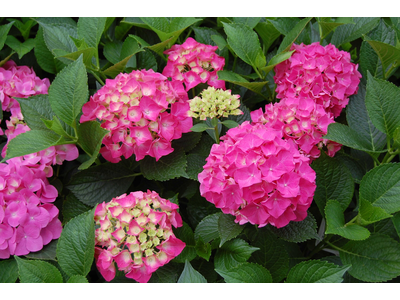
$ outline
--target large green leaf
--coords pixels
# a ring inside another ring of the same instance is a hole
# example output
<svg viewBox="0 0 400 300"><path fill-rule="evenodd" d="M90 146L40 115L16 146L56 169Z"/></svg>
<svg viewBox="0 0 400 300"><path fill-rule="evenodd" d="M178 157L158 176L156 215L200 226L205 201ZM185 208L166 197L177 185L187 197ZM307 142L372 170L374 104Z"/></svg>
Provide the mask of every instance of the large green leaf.
<svg viewBox="0 0 400 300"><path fill-rule="evenodd" d="M271 59L265 67L261 68L264 72L269 73L275 66L288 59L289 59L295 50L292 51L284 52L279 53L271 58Z"/></svg>
<svg viewBox="0 0 400 300"><path fill-rule="evenodd" d="M178 280L178 283L207 283L207 281L204 277L204 276L194 269L188 261L187 262L186 260L184 269Z"/></svg>
<svg viewBox="0 0 400 300"><path fill-rule="evenodd" d="M235 218L235 216L224 214L223 214L219 217L218 222L218 227L219 235L221 239L219 247L220 247L226 242L238 236L242 231L244 227L234 222Z"/></svg>
<svg viewBox="0 0 400 300"><path fill-rule="evenodd" d="M309 18L305 18L301 20L290 30L282 41L277 51L278 54L282 52L284 52L288 51L309 22L310 22L312 18L310 16Z"/></svg>
<svg viewBox="0 0 400 300"><path fill-rule="evenodd" d="M227 23L223 23L225 33L227 34L227 41L229 45L239 58L240 58L245 62L250 65L255 69L259 68L264 67L266 63L266 59L261 48L259 40L257 35L255 31L250 27L246 25L233 23L229 24Z"/></svg>
<svg viewBox="0 0 400 300"><path fill-rule="evenodd" d="M73 218L91 209L92 207L84 204L80 201L71 193L69 193L65 199L64 198L62 209L63 223L66 223Z"/></svg>
<svg viewBox="0 0 400 300"><path fill-rule="evenodd" d="M12 49L18 54L18 58L21 59L22 57L33 49L35 45L35 39L29 39L23 42L21 42L16 38L15 37L10 35L9 37L8 35L5 43L8 46Z"/></svg>
<svg viewBox="0 0 400 300"><path fill-rule="evenodd" d="M393 46L389 44L388 44L378 41L371 40L366 37L365 38L365 39L376 52L382 64L383 70L386 70L392 63L396 66L400 65L399 64L398 62L400 59L400 50ZM386 74L385 77L390 74Z"/></svg>
<svg viewBox="0 0 400 300"><path fill-rule="evenodd" d="M49 130L31 130L21 134L10 140L7 148L5 160L11 159L11 158L25 155L38 152L46 149L52 146L66 144L72 142L67 142L60 136L56 134Z"/></svg>
<svg viewBox="0 0 400 300"><path fill-rule="evenodd" d="M376 207L382 208L386 213L391 214L400 211L400 200L399 196L400 192L400 163L392 163L388 164L384 164L374 168L363 177L360 186L360 198L366 200Z"/></svg>
<svg viewBox="0 0 400 300"><path fill-rule="evenodd" d="M66 187L83 203L90 206L94 206L103 202L108 202L113 198L119 196L127 191L137 174L132 174L132 171L121 163L116 164L107 162L103 164L86 169L79 172L72 176L71 180Z"/></svg>
<svg viewBox="0 0 400 300"><path fill-rule="evenodd" d="M348 265L345 265L341 267L329 262L325 261L317 260L309 260L300 263L293 267L290 271L285 282L290 283L339 283L343 281L343 276L346 271L352 266Z"/></svg>
<svg viewBox="0 0 400 300"><path fill-rule="evenodd" d="M264 266L271 274L274 282L279 282L286 277L287 273L289 270L289 257L282 240L278 239L275 235L265 228L259 228L257 231L257 235L251 245L260 248L260 250L253 253L250 259L250 262L255 262L260 265Z"/></svg>
<svg viewBox="0 0 400 300"><path fill-rule="evenodd" d="M49 260L56 261L56 250L58 242L58 240L52 240L50 243L44 246L43 247L40 251L36 252L32 252L27 255L24 255L28 258L32 259Z"/></svg>
<svg viewBox="0 0 400 300"><path fill-rule="evenodd" d="M100 41L102 34L104 30L107 18L103 17L80 17L77 24L77 31L79 38L84 39L88 46L96 49Z"/></svg>
<svg viewBox="0 0 400 300"><path fill-rule="evenodd" d="M298 243L303 242L310 239L320 239L317 233L317 224L315 219L309 211L307 217L302 221L296 222L292 221L286 226L281 228L277 228L272 226L268 226L268 229L272 232L277 236L284 240L289 242Z"/></svg>
<svg viewBox="0 0 400 300"><path fill-rule="evenodd" d="M69 276L79 275L86 276L90 271L94 257L95 234L94 221L94 208L92 210L84 213L72 219L65 225L58 242L57 249L57 253L58 263Z"/></svg>
<svg viewBox="0 0 400 300"><path fill-rule="evenodd" d="M225 282L230 283L272 283L272 277L270 273L267 269L260 265L253 263L244 262L235 267L228 270L225 269L223 270L216 269L216 272L220 274L224 278Z"/></svg>
<svg viewBox="0 0 400 300"><path fill-rule="evenodd" d="M166 156L161 157L157 162L155 158L147 156L142 160L141 165L141 171L144 177L150 180L164 181L176 178L182 176L186 177L187 175L185 171L187 163L186 159L186 155L182 149L177 147L172 153Z"/></svg>
<svg viewBox="0 0 400 300"><path fill-rule="evenodd" d="M40 25L36 35L36 44L34 49L34 53L37 61L40 67L45 71L54 75L57 71L54 55L47 47L45 43L43 29L42 25L41 27Z"/></svg>
<svg viewBox="0 0 400 300"><path fill-rule="evenodd" d="M89 283L86 277L81 275L74 275L72 276L71 276L67 282L68 283Z"/></svg>
<svg viewBox="0 0 400 300"><path fill-rule="evenodd" d="M400 275L400 244L396 241L384 235L378 234L372 234L368 239L361 241L350 241L342 247L342 248L339 252L343 264L351 264L352 266L349 271L350 275L360 280L370 282L382 282L387 281Z"/></svg>
<svg viewBox="0 0 400 300"><path fill-rule="evenodd" d="M380 221L392 217L392 215L388 214L385 210L380 207L375 206L368 201L360 197L359 202L359 212L358 217L360 224L365 225L366 225Z"/></svg>
<svg viewBox="0 0 400 300"><path fill-rule="evenodd" d="M347 239L354 240L365 240L370 236L370 232L365 228L361 226L356 224L352 224L346 225L342 208L339 202L335 200L329 200L326 205L325 209L326 223L326 227L325 234L336 234L341 236Z"/></svg>
<svg viewBox="0 0 400 300"><path fill-rule="evenodd" d="M373 29L378 25L380 18L376 17L357 17L353 18L353 23L349 24L345 24L336 28L336 29L331 39L331 43L339 47L339 46L352 41L361 37L362 35L367 33Z"/></svg>
<svg viewBox="0 0 400 300"><path fill-rule="evenodd" d="M231 240L225 243L222 247L218 249L216 254L214 258L215 269L219 271L223 271L230 270L245 262L250 258L251 254L260 248L250 246L246 241L236 238L238 239Z"/></svg>
<svg viewBox="0 0 400 300"><path fill-rule="evenodd" d="M48 95L44 94L37 95L26 98L14 98L19 102L23 116L24 116L24 120L27 124L31 130L41 129L43 130L47 130L47 128L41 119L48 120L52 120L55 114L52 110L48 99Z"/></svg>
<svg viewBox="0 0 400 300"><path fill-rule="evenodd" d="M17 256L13 256L17 262L20 276L21 283L62 283L63 279L61 274L56 267L49 263L44 261L36 260L29 260L20 258Z"/></svg>
<svg viewBox="0 0 400 300"><path fill-rule="evenodd" d="M57 49L63 50L69 53L74 52L78 50L74 42L70 37L78 38L76 23L75 25L65 23L51 24L43 22L43 20L38 20L38 22L43 28L44 40L48 49L54 54L54 50Z"/></svg>
<svg viewBox="0 0 400 300"><path fill-rule="evenodd" d="M217 72L218 76L218 79L221 80L232 83L237 85L242 86L250 90L259 94L261 94L261 92L263 88L268 82L269 81L254 82L250 82L238 74L230 71L219 71Z"/></svg>
<svg viewBox="0 0 400 300"><path fill-rule="evenodd" d="M321 153L321 156L312 163L311 166L316 172L316 184L317 186L314 195L314 200L323 216L326 203L329 200L336 200L340 203L343 212L347 208L350 203L353 196L354 188L354 182L351 173L343 163L339 160L328 156L324 153Z"/></svg>
<svg viewBox="0 0 400 300"><path fill-rule="evenodd" d="M18 271L18 267L17 263L14 258L10 257L12 258L5 260L4 259L0 261L0 271L1 269L0 276L0 283L15 283L19 276Z"/></svg>
<svg viewBox="0 0 400 300"><path fill-rule="evenodd" d="M197 256L195 248L195 242L194 235L193 231L187 223L183 222L183 226L178 228L174 229L174 233L177 238L183 241L186 245L185 247L180 254L176 257L175 257L173 261L176 262L181 263L185 263L185 261L191 261Z"/></svg>
<svg viewBox="0 0 400 300"><path fill-rule="evenodd" d="M260 36L263 42L264 46L264 51L267 51L272 44L281 34L267 19L265 22L259 22L254 28L256 31Z"/></svg>
<svg viewBox="0 0 400 300"><path fill-rule="evenodd" d="M14 21L10 22L10 23L0 26L0 50L2 49L7 38L8 33L14 23Z"/></svg>
<svg viewBox="0 0 400 300"><path fill-rule="evenodd" d="M337 27L344 24L345 23L332 22L330 19L332 18L323 17L322 18L318 18L318 25L320 29L320 37L322 41L332 30L333 30Z"/></svg>
<svg viewBox="0 0 400 300"><path fill-rule="evenodd" d="M63 69L54 80L49 89L49 101L54 112L60 119L69 125L76 128L76 118L81 112L83 104L86 103L88 96L88 82L86 69L83 63L83 55L81 57Z"/></svg>
<svg viewBox="0 0 400 300"><path fill-rule="evenodd" d="M214 214L206 216L200 223L199 223L195 229L194 235L196 240L200 237L201 237L204 242L207 243L215 239L219 238L218 226L218 222L220 217L223 213L216 213Z"/></svg>

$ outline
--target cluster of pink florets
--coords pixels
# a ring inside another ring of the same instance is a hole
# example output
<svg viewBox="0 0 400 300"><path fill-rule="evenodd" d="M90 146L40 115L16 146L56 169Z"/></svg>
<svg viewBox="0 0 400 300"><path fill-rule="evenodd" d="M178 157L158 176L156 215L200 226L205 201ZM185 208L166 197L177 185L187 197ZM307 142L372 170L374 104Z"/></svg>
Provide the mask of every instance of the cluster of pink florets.
<svg viewBox="0 0 400 300"><path fill-rule="evenodd" d="M357 70L358 66L351 62L351 58L349 53L345 51L339 51L334 45L330 44L324 47L317 42L310 45L299 44L299 45L293 44L291 50L295 50L292 56L287 60L279 64L275 68L275 74L274 79L277 86L277 98L299 97L313 99L317 104L322 105L329 117L335 117L339 116L342 110L348 103L350 95L357 93L361 75Z"/></svg>
<svg viewBox="0 0 400 300"><path fill-rule="evenodd" d="M95 251L96 265L101 274L107 281L111 281L115 276L116 270L115 263L120 271L125 272L127 277L142 283L148 282L153 272L181 253L186 244L176 238L172 230L172 226L177 227L182 226L182 220L177 211L178 205L160 197L156 192L147 191L146 193L139 191L117 197L106 203L102 203L97 206L95 212L96 229L95 236Z"/></svg>
<svg viewBox="0 0 400 300"><path fill-rule="evenodd" d="M221 80L218 80L217 72L223 69L225 63L225 59L214 52L219 48L216 46L206 45L198 42L192 38L188 38L182 45L174 45L163 53L168 55L168 61L166 66L163 71L163 75L170 77L174 80L183 81L185 84L187 91L201 83L205 83L218 89L219 88L225 89L225 81Z"/></svg>
<svg viewBox="0 0 400 300"><path fill-rule="evenodd" d="M23 255L40 250L52 240L60 237L62 226L58 217L59 209L51 203L56 200L58 193L57 189L48 182L48 178L53 175L52 165L61 164L65 160L75 160L79 154L75 145L53 146L39 152L10 159L4 163L0 163L0 258L7 259L11 255ZM0 70L1 84L0 96L3 110L11 112L10 120L6 120L7 128L5 134L7 138L7 144L3 147L1 155L5 157L9 141L18 135L30 130L23 120L19 104L13 97L27 98L33 95L48 93L49 79L39 79L32 70L25 66L16 66L14 62L9 61Z"/></svg>
<svg viewBox="0 0 400 300"><path fill-rule="evenodd" d="M341 149L341 144L321 138L327 134L328 125L334 122L334 117L339 116L342 110L348 103L349 97L357 92L361 75L357 70L358 66L350 62L350 54L345 51L340 51L331 44L324 47L317 43L309 45L293 45L291 50L296 50L290 58L275 67L276 74L274 78L277 85L277 98L281 98L279 103L266 105L264 114L261 109L251 113L253 122L259 122L277 129L282 128L285 139L292 139L298 146L300 151L312 159L318 158L321 150L325 145L328 156L333 156Z"/></svg>
<svg viewBox="0 0 400 300"><path fill-rule="evenodd" d="M22 98L26 98L35 95L42 94L46 94L50 85L49 79L40 79L31 68L24 66L18 66L11 60L5 63L0 69L0 100L2 104L2 111L11 111L12 115L22 120L22 116L19 104L17 100L13 99L13 97Z"/></svg>
<svg viewBox="0 0 400 300"><path fill-rule="evenodd" d="M299 153L297 146L290 140L282 139L282 132L261 124L251 124L246 121L239 126L230 130L220 139L224 141L213 145L204 169L198 176L200 183L200 194L224 212L236 216L236 221L240 224L248 223L257 224L261 227L270 224L279 228L285 226L291 221L302 221L307 215L307 211L312 201L315 188L315 173L309 165L309 158Z"/></svg>
<svg viewBox="0 0 400 300"><path fill-rule="evenodd" d="M98 119L102 122L101 127L110 131L103 140L104 147L100 151L104 158L115 163L121 160L121 156L127 158L135 154L137 160L142 160L147 154L158 159L173 152L171 141L181 137L183 133L189 132L193 124L192 118L188 115L189 108L188 96L181 82L177 81L168 81L166 77L152 70L133 71L129 74L120 74L113 80L107 79L105 86L98 90L82 108L83 112L80 122Z"/></svg>

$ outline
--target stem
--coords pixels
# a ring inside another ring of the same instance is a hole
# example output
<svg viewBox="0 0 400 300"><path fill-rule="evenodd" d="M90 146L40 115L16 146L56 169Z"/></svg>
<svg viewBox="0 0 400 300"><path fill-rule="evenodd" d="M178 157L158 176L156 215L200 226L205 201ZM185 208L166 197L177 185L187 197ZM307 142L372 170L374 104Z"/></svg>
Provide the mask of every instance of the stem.
<svg viewBox="0 0 400 300"><path fill-rule="evenodd" d="M384 74L384 79L386 80L390 74L393 70L393 69L397 67L396 65L398 64L393 63L389 70Z"/></svg>
<svg viewBox="0 0 400 300"><path fill-rule="evenodd" d="M96 79L100 84L104 86L105 84L103 80L101 79L100 78L96 73L96 72L91 70L91 72L90 72Z"/></svg>
<svg viewBox="0 0 400 300"><path fill-rule="evenodd" d="M216 141L219 145L220 142L219 135L218 127L218 123L214 128L215 132Z"/></svg>

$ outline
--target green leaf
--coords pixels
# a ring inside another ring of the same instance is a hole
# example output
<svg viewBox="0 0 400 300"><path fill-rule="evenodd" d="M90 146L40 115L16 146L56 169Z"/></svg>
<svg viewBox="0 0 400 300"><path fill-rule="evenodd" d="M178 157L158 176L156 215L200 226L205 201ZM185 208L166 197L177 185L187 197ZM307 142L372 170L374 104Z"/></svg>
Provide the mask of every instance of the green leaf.
<svg viewBox="0 0 400 300"><path fill-rule="evenodd" d="M398 236L400 237L400 213L396 213L391 220L394 226Z"/></svg>
<svg viewBox="0 0 400 300"><path fill-rule="evenodd" d="M339 252L343 264L351 264L352 268L348 271L350 275L360 280L368 282L382 282L387 281L400 275L400 244L396 241L384 235L378 234L372 234L367 240L359 241L350 241L342 247L342 248Z"/></svg>
<svg viewBox="0 0 400 300"><path fill-rule="evenodd" d="M190 130L194 132L202 132L208 129L215 129L210 127L205 123L197 123L199 124L195 124Z"/></svg>
<svg viewBox="0 0 400 300"><path fill-rule="evenodd" d="M301 20L291 29L282 41L277 51L278 54L282 52L285 52L289 50L300 34L301 33L312 18L310 16L309 18L305 18Z"/></svg>
<svg viewBox="0 0 400 300"><path fill-rule="evenodd" d="M203 258L208 261L209 261L211 254L211 245L208 243L204 243L204 242L200 235L196 241L195 249L198 256L202 257Z"/></svg>
<svg viewBox="0 0 400 300"><path fill-rule="evenodd" d="M70 53L63 50L56 49L54 50L55 56L58 59L67 65L75 61L82 55L83 57L83 62L85 66L89 68L93 68L93 65L92 60L96 53L97 49L90 47L91 48L87 48Z"/></svg>
<svg viewBox="0 0 400 300"><path fill-rule="evenodd" d="M219 235L221 239L219 246L220 247L226 242L238 236L242 231L244 227L234 222L235 218L235 216L225 214L221 214L218 220L218 227Z"/></svg>
<svg viewBox="0 0 400 300"><path fill-rule="evenodd" d="M218 249L216 254L214 258L215 269L219 271L231 270L231 269L236 267L245 262L250 258L251 254L260 248L250 246L247 242L241 239L235 239L225 243L222 247Z"/></svg>
<svg viewBox="0 0 400 300"><path fill-rule="evenodd" d="M105 43L103 50L103 54L106 58L107 60L113 64L119 63L120 59L122 48L123 43L120 41L112 41L110 42Z"/></svg>
<svg viewBox="0 0 400 300"><path fill-rule="evenodd" d="M103 17L80 17L77 23L77 30L79 38L83 38L88 45L96 49L100 41L102 34L104 30L107 18Z"/></svg>
<svg viewBox="0 0 400 300"><path fill-rule="evenodd" d="M263 88L268 82L269 81L255 82L250 82L238 74L230 71L219 71L217 72L218 78L219 80L223 80L237 85L242 86L250 90L259 94L261 94L261 92Z"/></svg>
<svg viewBox="0 0 400 300"><path fill-rule="evenodd" d="M359 216L361 225L366 225L377 222L381 220L386 219L391 217L393 216L385 212L386 211L381 208L376 206L374 206L368 201L364 199L360 198L359 203L359 213L358 218Z"/></svg>
<svg viewBox="0 0 400 300"><path fill-rule="evenodd" d="M293 267L290 271L285 282L290 283L340 283L343 281L343 277L344 273L350 269L351 265L345 265L341 267L329 262L325 261L317 260L309 260L300 263Z"/></svg>
<svg viewBox="0 0 400 300"><path fill-rule="evenodd" d="M282 17L278 18L273 18L266 20L273 25L276 30L277 30L282 34L286 36L295 26L300 20L298 17Z"/></svg>
<svg viewBox="0 0 400 300"><path fill-rule="evenodd" d="M195 236L195 240L197 240L201 237L204 242L207 243L215 239L219 238L218 226L218 222L220 217L223 213L214 213L216 214L209 215L204 218L197 226L195 229L194 236Z"/></svg>
<svg viewBox="0 0 400 300"><path fill-rule="evenodd" d="M48 120L52 120L53 116L55 115L51 108L50 103L48 99L48 95L44 94L37 95L26 98L15 98L20 105L22 113L24 117L24 120L27 124L31 130L47 130L47 128L41 119Z"/></svg>
<svg viewBox="0 0 400 300"><path fill-rule="evenodd" d="M400 55L400 50L389 44L388 44L378 41L369 40L366 36L365 39L376 52L382 64L383 70L386 71L389 66L393 63L397 66L399 65ZM385 74L385 78L387 77Z"/></svg>
<svg viewBox="0 0 400 300"><path fill-rule="evenodd" d="M14 23L14 21L10 22L10 23L0 26L0 51L4 46L4 44L8 36L7 36L9 31Z"/></svg>
<svg viewBox="0 0 400 300"><path fill-rule="evenodd" d="M86 69L83 63L83 55L80 58L63 69L54 80L49 89L49 101L53 110L60 119L69 125L76 128L76 118L81 112L83 104L86 103L88 96L88 81Z"/></svg>
<svg viewBox="0 0 400 300"><path fill-rule="evenodd" d="M375 127L389 136L393 136L394 130L400 126L400 89L392 83L384 80L374 78L369 72L368 74L368 78L365 103L369 115Z"/></svg>
<svg viewBox="0 0 400 300"><path fill-rule="evenodd" d="M271 59L268 63L268 65L260 69L263 71L267 74L277 65L282 62L290 58L295 50L292 51L284 52L282 52L280 53L271 58Z"/></svg>
<svg viewBox="0 0 400 300"><path fill-rule="evenodd" d="M360 60L359 64L359 68L360 72L364 75L363 77L365 78L368 71L375 77L378 78L383 78L384 74L381 61L380 60L377 54L374 49L370 46L368 42L364 41L363 41L360 48L359 60Z"/></svg>
<svg viewBox="0 0 400 300"><path fill-rule="evenodd" d="M102 128L100 123L96 121L90 121L82 123L78 126L77 130L78 140L78 144L91 158L85 162L81 165L80 165L78 169L81 170L87 169L89 166L93 164L97 157L99 153L102 143L103 137L109 132Z"/></svg>
<svg viewBox="0 0 400 300"><path fill-rule="evenodd" d="M37 61L40 67L45 71L52 74L56 74L57 70L54 56L52 52L48 49L45 43L43 33L43 27L39 25L39 30L37 31L36 40L36 44L34 49L34 53Z"/></svg>
<svg viewBox="0 0 400 300"><path fill-rule="evenodd" d="M141 165L141 171L143 175L146 179L151 180L164 181L176 178L181 176L186 177L187 175L185 171L187 163L185 154L183 150L177 147L172 153L166 156L161 157L157 162L155 158L147 156L142 160Z"/></svg>
<svg viewBox="0 0 400 300"><path fill-rule="evenodd" d="M272 44L281 34L268 20L265 22L261 22L256 25L254 29L256 30L256 31L260 36L263 42L264 46L264 51L267 51Z"/></svg>
<svg viewBox="0 0 400 300"><path fill-rule="evenodd" d="M367 152L379 153L388 151L376 148L379 146L381 148L387 141L382 139L387 137L385 135L371 127L366 123L365 130L360 132L348 126L344 125L340 123L332 123L328 125L328 133L324 137L324 138L341 144L351 148ZM368 134L367 130L369 130L371 135L368 137L364 134Z"/></svg>
<svg viewBox="0 0 400 300"><path fill-rule="evenodd" d="M95 206L100 203L104 202L108 202L113 198L119 196L127 191L129 187L132 183L136 174L132 174L131 170L124 166L123 162L118 164L112 163L106 163L83 170L72 176L71 180L66 187L83 203L90 206Z"/></svg>
<svg viewBox="0 0 400 300"><path fill-rule="evenodd" d="M47 262L38 260L30 260L19 258L18 256L14 256L15 259L18 265L21 283L62 283L63 279L61 274L56 267Z"/></svg>
<svg viewBox="0 0 400 300"><path fill-rule="evenodd" d="M244 262L235 267L228 270L222 270L216 269L216 272L222 276L227 283L272 283L272 277L270 273L267 269L260 265L253 263Z"/></svg>
<svg viewBox="0 0 400 300"><path fill-rule="evenodd" d="M74 275L72 276L71 276L67 282L68 283L89 283L86 277L81 275Z"/></svg>
<svg viewBox="0 0 400 300"><path fill-rule="evenodd" d="M353 20L354 24L347 24L337 27L331 39L331 43L339 47L339 46L360 38L362 35L367 33L373 29L378 25L380 18L376 17L372 18L373 17L354 17Z"/></svg>
<svg viewBox="0 0 400 300"><path fill-rule="evenodd" d="M205 27L195 27L193 26L192 28L195 34L195 40L203 44L215 46L217 45L215 41L214 40L215 36L219 36L222 37L221 34L217 31L211 28Z"/></svg>
<svg viewBox="0 0 400 300"><path fill-rule="evenodd" d="M370 232L365 228L359 225L355 224L346 225L344 216L341 205L338 201L334 200L329 200L325 208L326 224L327 224L325 234L336 234L350 240L365 240L370 236Z"/></svg>
<svg viewBox="0 0 400 300"><path fill-rule="evenodd" d="M317 233L317 224L315 219L309 211L307 217L302 221L296 222L292 221L286 226L281 228L277 228L272 226L268 226L268 229L272 232L277 236L284 240L289 242L298 243L303 242L310 239L320 239Z"/></svg>
<svg viewBox="0 0 400 300"><path fill-rule="evenodd" d="M7 45L17 53L19 58L20 59L34 48L35 44L35 39L29 39L22 43L18 39L13 36L7 36L5 43Z"/></svg>
<svg viewBox="0 0 400 300"><path fill-rule="evenodd" d="M18 267L17 263L14 258L8 258L10 259L0 261L0 271L1 269L0 276L0 283L15 283L19 276L18 271Z"/></svg>
<svg viewBox="0 0 400 300"><path fill-rule="evenodd" d="M245 62L250 65L255 69L259 68L264 67L266 63L266 59L261 48L259 40L257 35L252 28L246 25L242 24L234 24L223 23L225 33L227 34L227 41L229 45L233 50L239 58L240 58Z"/></svg>
<svg viewBox="0 0 400 300"><path fill-rule="evenodd" d="M53 120L42 120L46 127L51 130L55 133L59 135L70 139L75 140L75 137L71 135L67 132L64 129L63 125L57 116L53 115ZM67 126L69 126L65 124L65 123L63 124Z"/></svg>
<svg viewBox="0 0 400 300"><path fill-rule="evenodd" d="M57 49L63 50L70 53L77 51L77 47L76 47L74 42L70 37L78 38L77 29L76 25L66 24L58 23L60 24L47 24L42 21L44 20L38 20L38 22L43 28L43 34L45 43L48 49L54 54L54 50Z"/></svg>
<svg viewBox="0 0 400 300"><path fill-rule="evenodd" d="M318 24L320 28L321 32L321 40L322 40L333 30L337 27L344 24L345 23L341 23L335 22L330 21L330 18L318 18Z"/></svg>
<svg viewBox="0 0 400 300"><path fill-rule="evenodd" d="M320 157L313 162L310 166L316 171L316 184L317 186L314 195L314 199L322 215L324 214L325 205L328 200L336 200L340 203L343 212L347 208L350 203L353 196L354 188L354 182L351 173L343 163L338 159L330 157L323 153L322 153Z"/></svg>
<svg viewBox="0 0 400 300"><path fill-rule="evenodd" d="M238 126L239 124L236 122L232 120L226 120L222 122L220 122L228 128L234 128Z"/></svg>
<svg viewBox="0 0 400 300"><path fill-rule="evenodd" d="M286 277L289 270L289 257L282 240L278 238L266 228L259 228L257 231L257 235L251 245L260 248L260 250L253 253L250 259L250 262L254 262L266 268L271 274L274 282L279 282Z"/></svg>
<svg viewBox="0 0 400 300"><path fill-rule="evenodd" d="M58 240L52 240L50 243L44 246L43 247L40 251L36 252L31 252L28 254L24 256L31 259L49 260L56 261L56 250L58 242Z"/></svg>
<svg viewBox="0 0 400 300"><path fill-rule="evenodd" d="M361 138L364 142L368 142L368 146L367 149L371 152L381 151L386 144L386 135L377 129L372 122L368 114L365 103L366 91L366 87L364 83L360 83L359 88L357 94L352 96L346 109L346 116L349 127L356 131L359 137L357 140Z"/></svg>
<svg viewBox="0 0 400 300"><path fill-rule="evenodd" d="M10 140L7 149L5 160L11 159L11 158L25 155L38 152L46 149L52 146L66 144L65 140L60 136L56 134L49 130L32 130L23 133Z"/></svg>
<svg viewBox="0 0 400 300"><path fill-rule="evenodd" d="M70 220L64 227L57 246L57 254L58 262L63 270L70 276L79 275L86 276L90 271L94 257L95 234L94 221L94 208L92 210L84 213Z"/></svg>
<svg viewBox="0 0 400 300"><path fill-rule="evenodd" d="M202 133L192 132L186 132L188 133L183 133L181 138L172 141L172 146L173 148L178 147L182 148L185 152L191 151L193 149L198 145L202 137Z"/></svg>
<svg viewBox="0 0 400 300"><path fill-rule="evenodd" d="M181 264L176 263L172 262L169 262L169 263L157 269L152 275L149 281L149 283L176 283L183 270L183 265ZM128 278L124 276L122 278L126 279Z"/></svg>
<svg viewBox="0 0 400 300"><path fill-rule="evenodd" d="M71 193L69 193L65 199L64 198L62 209L63 223L65 224L66 223L73 218L93 208L84 204L80 201Z"/></svg>
<svg viewBox="0 0 400 300"><path fill-rule="evenodd" d="M172 260L175 262L179 263L183 263L186 261L191 261L197 256L195 248L195 242L194 235L193 231L187 223L183 222L183 226L178 228L174 229L174 233L176 237L185 243L186 245L182 252L176 257Z"/></svg>
<svg viewBox="0 0 400 300"><path fill-rule="evenodd" d="M207 281L204 277L204 276L194 269L188 261L187 262L186 260L184 269L181 275L178 280L178 283L207 283Z"/></svg>
<svg viewBox="0 0 400 300"><path fill-rule="evenodd" d="M400 200L398 196L400 192L400 163L392 163L388 164L383 164L374 168L364 176L360 184L360 198L369 201L373 206L382 208L386 213L391 214L400 211Z"/></svg>
<svg viewBox="0 0 400 300"><path fill-rule="evenodd" d="M122 59L117 63L103 71L102 72L104 75L109 76L113 78L117 76L119 74L123 72L128 62L135 54L144 50L139 48L135 50L134 51L134 52Z"/></svg>
<svg viewBox="0 0 400 300"><path fill-rule="evenodd" d="M218 47L219 50L223 50L227 45L227 43L225 39L220 35L212 35L211 38Z"/></svg>

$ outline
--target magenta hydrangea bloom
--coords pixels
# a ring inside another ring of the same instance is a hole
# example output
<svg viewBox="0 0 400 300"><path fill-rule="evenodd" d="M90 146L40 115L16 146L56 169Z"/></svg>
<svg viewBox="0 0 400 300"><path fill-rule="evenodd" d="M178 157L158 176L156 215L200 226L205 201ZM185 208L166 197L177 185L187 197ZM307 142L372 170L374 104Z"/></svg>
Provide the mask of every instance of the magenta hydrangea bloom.
<svg viewBox="0 0 400 300"><path fill-rule="evenodd" d="M13 60L8 60L0 69L0 99L3 111L11 111L12 114L22 120L22 116L19 103L11 97L26 98L35 95L42 94L46 94L50 85L49 78L41 79L37 77L33 69L26 66L17 66Z"/></svg>
<svg viewBox="0 0 400 300"><path fill-rule="evenodd" d="M349 53L345 51L339 51L334 45L330 44L324 47L317 42L310 45L299 44L301 45L292 44L291 50L295 50L291 57L275 67L275 74L274 79L277 86L277 98L291 98L300 96L304 98L312 99L318 104L323 106L329 117L335 117L339 116L342 110L348 103L350 95L357 93L361 75L358 71L358 65L350 62L351 58Z"/></svg>
<svg viewBox="0 0 400 300"><path fill-rule="evenodd" d="M121 156L128 158L134 153L137 161L143 159L147 154L158 159L173 152L170 141L181 138L182 134L188 132L193 125L192 119L188 114L189 110L188 95L180 81L168 81L165 76L152 70L142 70L134 71L129 74L121 73L114 80L107 79L105 86L98 90L82 108L83 114L80 120L82 122L98 119L102 122L101 127L111 131L103 139L104 146L100 151L104 158L111 162L115 163L121 160Z"/></svg>
<svg viewBox="0 0 400 300"><path fill-rule="evenodd" d="M295 97L281 98L280 102L265 105L265 113L261 108L250 113L253 122L257 123L266 124L270 127L276 130L282 131L284 138L295 142L301 153L312 159L317 159L320 155L321 150L325 145L328 156L334 156L337 151L341 149L341 144L324 139L323 136L327 134L328 125L335 122L332 117L328 114L322 106L311 99L300 96Z"/></svg>
<svg viewBox="0 0 400 300"><path fill-rule="evenodd" d="M163 52L168 55L168 59L167 64L162 73L162 74L175 80L181 81L185 82L186 90L187 91L201 83L205 83L216 88L220 88L225 90L225 81L221 80L218 80L217 73L218 71L222 70L225 64L225 59L214 52L218 49L218 47L209 45L202 44L190 37L181 45L177 44Z"/></svg>
<svg viewBox="0 0 400 300"><path fill-rule="evenodd" d="M115 277L116 268L126 273L126 277L131 278L141 283L147 283L151 277L152 273L181 253L185 246L184 242L176 238L172 230L172 226L177 227L182 226L182 220L177 211L178 205L160 197L156 192L149 191L145 192L137 191L114 198L108 203L101 203L96 207L95 214L96 229L95 234L95 253L96 265L101 274L109 282Z"/></svg>
<svg viewBox="0 0 400 300"><path fill-rule="evenodd" d="M40 250L52 240L60 237L62 229L62 225L58 217L59 212L56 206L52 204L58 196L58 192L54 186L50 185L47 179L48 175L42 169L29 166L29 164L24 164L24 159L20 156L7 161L7 163L0 163L0 259L6 259L13 255L26 255L31 252L35 252Z"/></svg>
<svg viewBox="0 0 400 300"><path fill-rule="evenodd" d="M198 175L201 195L225 213L236 216L235 222L242 224L249 222L260 227L270 224L278 228L285 226L291 221L302 221L307 215L307 210L311 204L316 186L315 181L315 173L309 165L309 158L299 153L298 149L292 140L284 140L282 131L259 123L251 124L247 121L239 126L228 130L227 134L220 139L224 141L213 145L203 171Z"/></svg>

